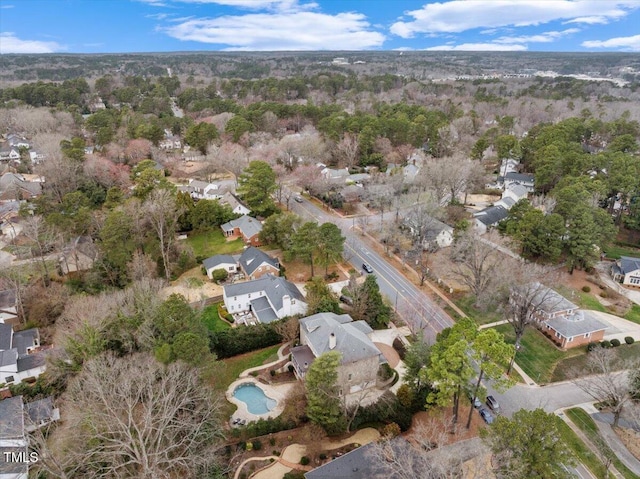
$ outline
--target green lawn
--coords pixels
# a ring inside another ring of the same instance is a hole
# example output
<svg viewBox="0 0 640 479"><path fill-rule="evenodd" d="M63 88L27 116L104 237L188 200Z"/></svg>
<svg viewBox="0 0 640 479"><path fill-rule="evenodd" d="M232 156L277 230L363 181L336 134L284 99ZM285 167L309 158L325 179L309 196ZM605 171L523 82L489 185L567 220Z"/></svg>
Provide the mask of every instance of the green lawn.
<svg viewBox="0 0 640 479"><path fill-rule="evenodd" d="M226 391L230 384L238 378L240 373L244 370L277 360L277 352L281 344L270 347L233 357L222 360L217 362L220 366L215 377L214 389L221 391Z"/></svg>
<svg viewBox="0 0 640 479"><path fill-rule="evenodd" d="M560 381L572 379L576 376L575 371L580 371L585 369L588 355L584 353L565 358L558 362L552 376L552 381ZM636 360L640 358L640 342L635 343L630 346L623 342L620 346L612 349L621 360ZM586 347L578 347L576 350L585 351Z"/></svg>
<svg viewBox="0 0 640 479"><path fill-rule="evenodd" d="M215 228L215 230L198 233L193 233L189 235L186 241L193 249L196 257L206 258L218 254L231 254L243 251L244 244L241 238L231 241L227 241L221 230Z"/></svg>
<svg viewBox="0 0 640 479"><path fill-rule="evenodd" d="M577 460L579 462L583 464L599 479L605 479L605 471L604 467L599 459L584 443L576 434L561 418L557 418L557 425L561 437L565 443L573 453Z"/></svg>
<svg viewBox="0 0 640 479"><path fill-rule="evenodd" d="M567 415L572 421L598 449L606 448L610 450L600 435L597 427L594 421L587 412L580 408L573 408L566 411ZM625 479L637 479L637 476L631 471L615 456L611 464L622 474Z"/></svg>
<svg viewBox="0 0 640 479"><path fill-rule="evenodd" d="M206 307L202 312L201 318L204 323L208 329L212 332L216 332L225 330L231 328L230 324L220 318L218 312L218 304L214 304Z"/></svg>
<svg viewBox="0 0 640 479"><path fill-rule="evenodd" d="M640 249L622 245L612 244L612 245L602 248L608 259L618 259L622 256L627 256L636 257L640 256Z"/></svg>
<svg viewBox="0 0 640 479"><path fill-rule="evenodd" d="M552 381L553 373L556 366L561 360L581 354L585 355L585 348L579 348L567 351L562 351L558 349L541 333L533 327L528 327L521 341L521 348L516 355L516 362L534 381L540 384L548 383ZM515 342L515 335L513 331L513 327L509 324L505 324L496 327L497 330L505 335L505 340L513 345Z"/></svg>
<svg viewBox="0 0 640 479"><path fill-rule="evenodd" d="M633 304L631 309L630 310L624 317L626 319L635 323L640 324L640 306L635 304Z"/></svg>
<svg viewBox="0 0 640 479"><path fill-rule="evenodd" d="M581 291L572 290L564 286L559 286L556 290L563 295L563 296L579 306L583 309L593 310L603 312L609 312L609 310L603 305L592 294Z"/></svg>
<svg viewBox="0 0 640 479"><path fill-rule="evenodd" d="M467 295L465 296L454 300L454 302L466 315L475 320L478 325L487 324L505 319L498 313L494 310L485 312L478 309L474 306L475 298L473 295Z"/></svg>

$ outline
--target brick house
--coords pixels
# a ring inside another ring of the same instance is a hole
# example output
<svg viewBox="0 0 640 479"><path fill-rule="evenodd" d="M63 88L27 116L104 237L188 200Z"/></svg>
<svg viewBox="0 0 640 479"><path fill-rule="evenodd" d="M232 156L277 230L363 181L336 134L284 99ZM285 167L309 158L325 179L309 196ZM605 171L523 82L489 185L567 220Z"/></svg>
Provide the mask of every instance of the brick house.
<svg viewBox="0 0 640 479"><path fill-rule="evenodd" d="M259 234L262 229L262 224L256 219L246 215L240 217L222 225L221 228L225 236L229 238L236 238L241 237L245 243L254 246L260 246Z"/></svg>

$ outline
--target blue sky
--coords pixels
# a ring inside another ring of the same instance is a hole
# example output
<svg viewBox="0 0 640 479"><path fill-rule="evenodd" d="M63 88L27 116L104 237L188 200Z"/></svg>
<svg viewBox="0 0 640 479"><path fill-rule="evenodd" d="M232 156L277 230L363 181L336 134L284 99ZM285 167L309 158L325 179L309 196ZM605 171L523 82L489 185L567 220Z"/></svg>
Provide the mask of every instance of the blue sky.
<svg viewBox="0 0 640 479"><path fill-rule="evenodd" d="M0 53L98 53L121 52L301 50L446 50L489 51L640 51L640 0L269 0L0 0Z"/></svg>

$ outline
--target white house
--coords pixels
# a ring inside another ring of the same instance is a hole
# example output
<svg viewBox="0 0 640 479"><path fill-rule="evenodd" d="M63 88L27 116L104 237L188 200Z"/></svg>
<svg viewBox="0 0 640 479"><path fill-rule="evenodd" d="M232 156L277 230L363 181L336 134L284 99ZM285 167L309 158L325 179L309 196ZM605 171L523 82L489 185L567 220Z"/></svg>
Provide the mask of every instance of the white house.
<svg viewBox="0 0 640 479"><path fill-rule="evenodd" d="M0 383L5 384L16 384L29 377L35 377L43 373L46 369L44 353L38 351L40 344L40 340L39 333L37 328L14 332L12 324L0 323Z"/></svg>
<svg viewBox="0 0 640 479"><path fill-rule="evenodd" d="M502 199L508 198L512 199L516 203L522 199L527 199L529 191L523 185L517 184L512 184L510 187L506 188L502 194Z"/></svg>
<svg viewBox="0 0 640 479"><path fill-rule="evenodd" d="M203 265L206 271L207 276L212 280L212 274L214 270L223 269L229 274L234 274L238 272L238 263L237 259L230 255L220 254L222 255L216 255L208 258L203 261Z"/></svg>
<svg viewBox="0 0 640 479"><path fill-rule="evenodd" d="M534 192L535 188L534 179L535 179L534 175L530 174L526 174L513 172L510 172L505 175L498 178L498 183L503 185L503 189L507 189L514 185L520 185L524 187L529 192Z"/></svg>
<svg viewBox="0 0 640 479"><path fill-rule="evenodd" d="M613 264L611 268L611 272L613 279L627 287L635 289L640 289L640 258L623 256Z"/></svg>
<svg viewBox="0 0 640 479"><path fill-rule="evenodd" d="M473 228L480 234L484 234L489 229L496 226L501 221L507 218L509 210L502 205L493 205L478 212L473 214Z"/></svg>
<svg viewBox="0 0 640 479"><path fill-rule="evenodd" d="M225 180L214 182L208 182L194 179L190 179L188 185L179 186L178 189L183 192L187 192L195 199L220 200L226 192L233 190L233 181L229 180L230 181Z"/></svg>
<svg viewBox="0 0 640 479"><path fill-rule="evenodd" d="M248 207L237 198L234 194L227 190L219 200L221 204L225 204L229 206L235 214L244 215L248 215L251 211Z"/></svg>
<svg viewBox="0 0 640 479"><path fill-rule="evenodd" d="M302 294L296 286L282 277L273 276L269 274L252 281L228 285L223 288L223 300L228 312L234 314L251 313L258 322L267 323L289 316L306 313L307 305Z"/></svg>

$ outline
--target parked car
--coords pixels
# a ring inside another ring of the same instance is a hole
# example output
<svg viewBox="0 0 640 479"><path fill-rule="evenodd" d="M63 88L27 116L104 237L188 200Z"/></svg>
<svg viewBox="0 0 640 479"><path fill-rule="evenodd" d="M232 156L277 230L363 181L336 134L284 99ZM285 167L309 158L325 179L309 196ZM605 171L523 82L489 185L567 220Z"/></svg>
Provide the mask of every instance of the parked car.
<svg viewBox="0 0 640 479"><path fill-rule="evenodd" d="M362 269L368 273L373 273L373 268L367 263L363 263L362 268Z"/></svg>
<svg viewBox="0 0 640 479"><path fill-rule="evenodd" d="M350 297L345 295L341 295L339 298L340 301L348 305L353 305L353 299Z"/></svg>
<svg viewBox="0 0 640 479"><path fill-rule="evenodd" d="M471 391L467 391L467 396L469 400L469 401L473 403L473 407L477 409L481 407L482 406L482 402L481 401L477 396L474 401L473 398L473 392Z"/></svg>
<svg viewBox="0 0 640 479"><path fill-rule="evenodd" d="M302 203L303 202L303 198L300 196L298 195L294 197L294 200L299 203Z"/></svg>
<svg viewBox="0 0 640 479"><path fill-rule="evenodd" d="M485 408L481 408L480 407L479 412L483 420L488 424L492 424L494 421L494 417L491 413L490 411Z"/></svg>
<svg viewBox="0 0 640 479"><path fill-rule="evenodd" d="M496 413L500 413L500 407L498 402L493 396L489 395L486 399L486 403L489 407L490 409Z"/></svg>

